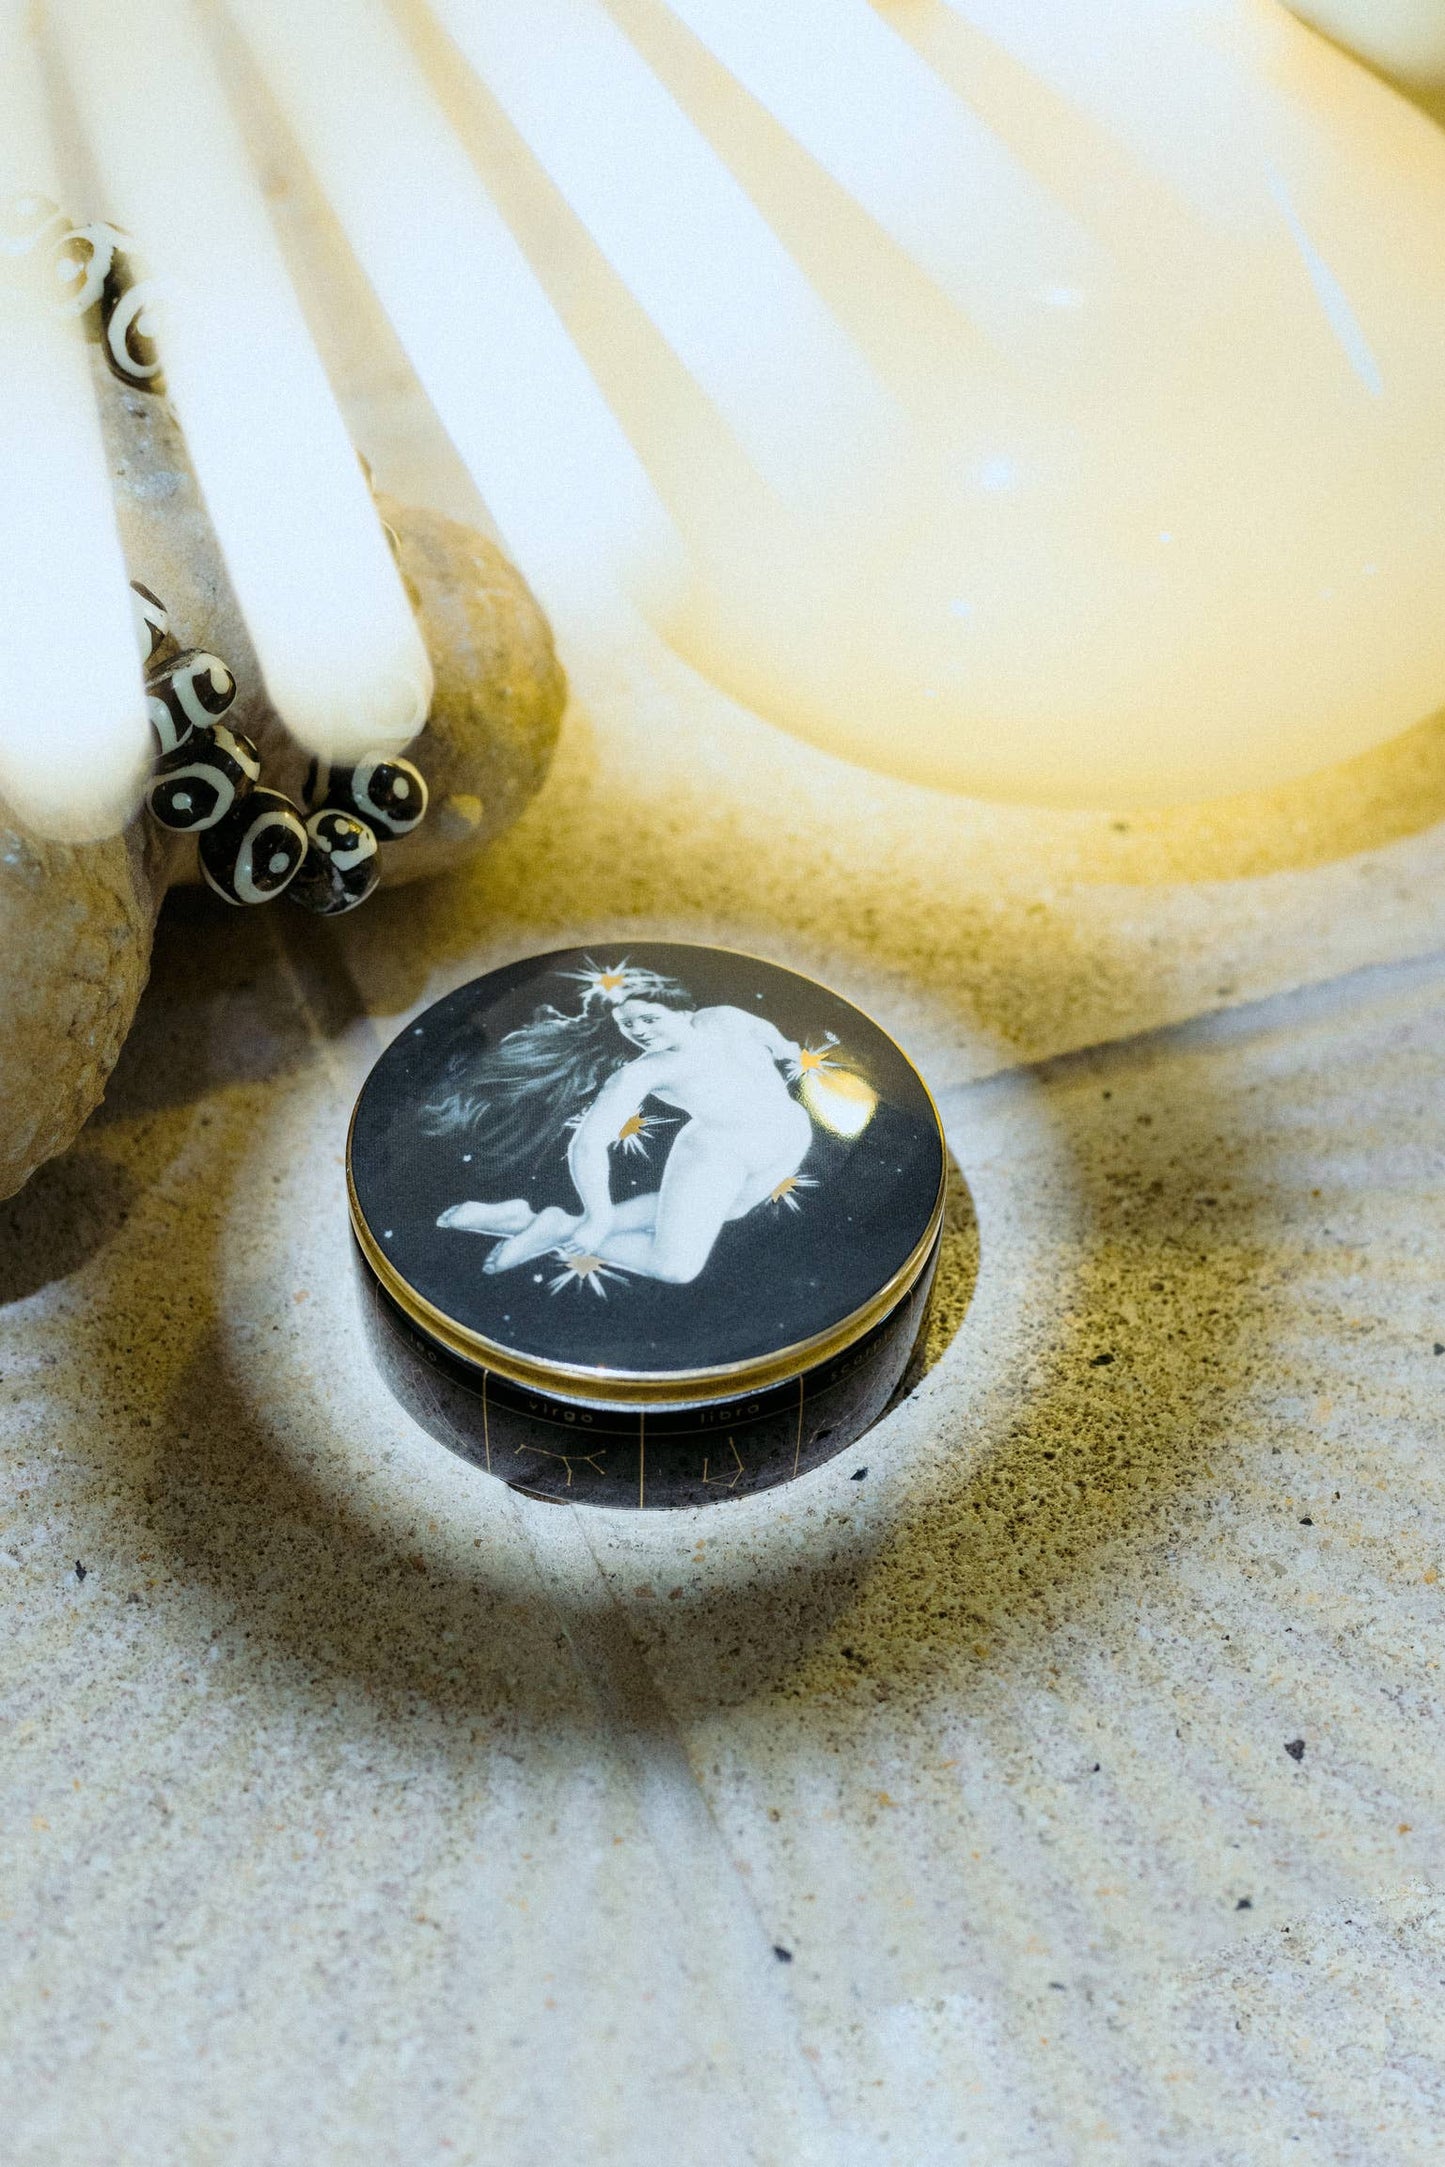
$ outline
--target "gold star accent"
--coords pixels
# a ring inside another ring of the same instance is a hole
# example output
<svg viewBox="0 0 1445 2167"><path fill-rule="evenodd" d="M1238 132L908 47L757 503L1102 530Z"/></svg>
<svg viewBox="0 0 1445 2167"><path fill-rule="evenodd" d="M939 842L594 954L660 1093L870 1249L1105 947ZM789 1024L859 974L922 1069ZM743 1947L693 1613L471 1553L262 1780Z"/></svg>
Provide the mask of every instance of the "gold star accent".
<svg viewBox="0 0 1445 2167"><path fill-rule="evenodd" d="M821 1045L800 1048L796 1065L793 1071L795 1078L803 1078L833 1066L832 1056L839 1043L836 1033L826 1031Z"/></svg>
<svg viewBox="0 0 1445 2167"><path fill-rule="evenodd" d="M646 1138L654 1129L668 1125L662 1117L644 1114L640 1111L631 1116L623 1125L614 1141L625 1155L638 1155L648 1157Z"/></svg>
<svg viewBox="0 0 1445 2167"><path fill-rule="evenodd" d="M801 1210L797 1194L799 1190L817 1187L816 1181L810 1178L792 1175L779 1182L769 1195L769 1202L776 1204L780 1203L793 1212Z"/></svg>
<svg viewBox="0 0 1445 2167"><path fill-rule="evenodd" d="M606 1299L606 1279L615 1279L625 1284L626 1278L624 1272L606 1264L601 1257L592 1253L582 1252L562 1258L562 1270L550 1281L550 1290L554 1295L568 1285L589 1286L601 1298Z"/></svg>
<svg viewBox="0 0 1445 2167"><path fill-rule="evenodd" d="M588 956L586 969L562 974L580 985L584 990L584 1001L588 1003L598 999L613 1005L626 994L633 978L627 957L614 966L599 966Z"/></svg>

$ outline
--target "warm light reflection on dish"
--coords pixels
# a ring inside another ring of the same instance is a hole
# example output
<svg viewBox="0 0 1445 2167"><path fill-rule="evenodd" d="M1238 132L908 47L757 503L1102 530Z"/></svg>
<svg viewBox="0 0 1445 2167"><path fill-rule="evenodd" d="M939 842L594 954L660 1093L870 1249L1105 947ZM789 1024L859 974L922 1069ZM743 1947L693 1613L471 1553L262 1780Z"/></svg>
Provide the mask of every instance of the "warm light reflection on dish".
<svg viewBox="0 0 1445 2167"><path fill-rule="evenodd" d="M842 1138L851 1139L860 1135L871 1120L878 1104L877 1095L864 1079L850 1071L826 1065L811 1069L802 1077L800 1095L811 1117Z"/></svg>

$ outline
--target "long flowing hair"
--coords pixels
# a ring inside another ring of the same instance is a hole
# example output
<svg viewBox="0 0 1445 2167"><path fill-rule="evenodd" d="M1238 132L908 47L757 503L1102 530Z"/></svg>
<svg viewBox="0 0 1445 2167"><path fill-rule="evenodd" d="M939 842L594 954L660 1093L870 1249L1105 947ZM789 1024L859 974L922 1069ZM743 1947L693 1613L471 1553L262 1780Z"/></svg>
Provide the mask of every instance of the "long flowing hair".
<svg viewBox="0 0 1445 2167"><path fill-rule="evenodd" d="M649 970L624 964L608 971L591 964L586 971L567 973L583 985L582 1009L568 1012L548 1003L539 1008L532 1021L511 1031L494 1046L478 1052L461 1051L452 1057L442 1089L422 1106L422 1127L434 1137L464 1131L483 1137L489 1151L500 1158L538 1154L556 1143L570 1123L588 1106L608 1077L636 1054L619 1032L614 1011L628 999L644 999L682 1011L692 1007L691 997L679 983Z"/></svg>

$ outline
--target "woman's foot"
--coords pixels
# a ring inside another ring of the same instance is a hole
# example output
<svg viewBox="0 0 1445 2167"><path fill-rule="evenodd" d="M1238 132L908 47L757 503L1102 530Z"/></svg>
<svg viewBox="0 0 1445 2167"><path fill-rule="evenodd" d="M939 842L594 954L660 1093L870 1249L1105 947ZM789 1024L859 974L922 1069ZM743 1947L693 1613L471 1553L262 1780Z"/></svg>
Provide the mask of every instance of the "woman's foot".
<svg viewBox="0 0 1445 2167"><path fill-rule="evenodd" d="M521 1233L532 1221L534 1214L524 1199L516 1199L503 1202L489 1203L478 1201L460 1202L439 1214L436 1224L441 1227L494 1236L511 1236Z"/></svg>
<svg viewBox="0 0 1445 2167"><path fill-rule="evenodd" d="M529 1223L495 1248L484 1261L483 1270L489 1274L501 1272L533 1260L562 1245L579 1224L579 1215L569 1213L553 1205L529 1217Z"/></svg>

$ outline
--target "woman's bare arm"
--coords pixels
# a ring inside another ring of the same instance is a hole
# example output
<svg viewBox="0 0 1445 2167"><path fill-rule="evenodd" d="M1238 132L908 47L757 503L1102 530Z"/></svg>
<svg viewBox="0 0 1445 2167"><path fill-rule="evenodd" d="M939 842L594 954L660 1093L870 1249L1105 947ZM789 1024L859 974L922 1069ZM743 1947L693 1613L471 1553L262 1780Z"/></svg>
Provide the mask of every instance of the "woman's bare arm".
<svg viewBox="0 0 1445 2167"><path fill-rule="evenodd" d="M645 1054L615 1071L603 1086L574 1132L568 1151L568 1167L588 1224L604 1227L613 1209L610 1185L610 1150L626 1120L637 1111L662 1079L663 1060Z"/></svg>
<svg viewBox="0 0 1445 2167"><path fill-rule="evenodd" d="M727 1019L730 1024L743 1026L750 1036L761 1041L776 1062L787 1065L797 1063L801 1050L797 1043L789 1040L766 1018L746 1010L731 1006L722 1006L706 1013Z"/></svg>

